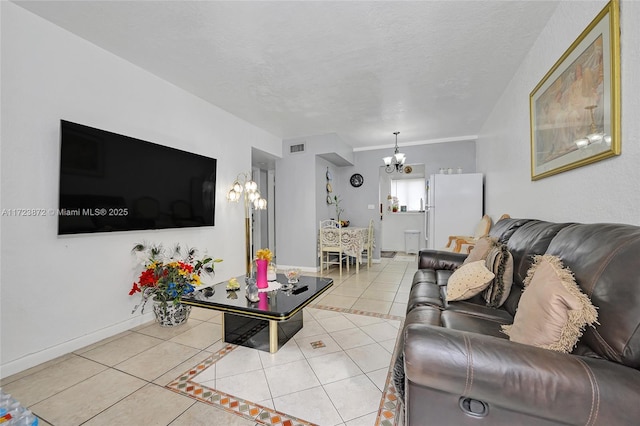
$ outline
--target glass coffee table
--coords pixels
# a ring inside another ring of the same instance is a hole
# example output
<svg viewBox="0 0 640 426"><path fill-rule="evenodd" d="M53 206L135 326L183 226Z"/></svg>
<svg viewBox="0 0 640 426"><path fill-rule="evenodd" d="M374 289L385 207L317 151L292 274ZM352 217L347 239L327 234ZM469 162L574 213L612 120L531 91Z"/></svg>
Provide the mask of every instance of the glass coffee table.
<svg viewBox="0 0 640 426"><path fill-rule="evenodd" d="M243 275L237 279L241 287L235 291L226 291L227 281L199 289L189 295L181 297L183 304L222 311L223 315L222 328L224 342L248 347L274 353L301 329L303 325L303 309L325 292L333 285L333 280L329 278L301 276L298 283L293 285L293 289L287 290L280 289L273 291L259 293L260 301L252 302L245 297L246 287ZM287 278L282 274L277 274L277 282L287 284Z"/></svg>

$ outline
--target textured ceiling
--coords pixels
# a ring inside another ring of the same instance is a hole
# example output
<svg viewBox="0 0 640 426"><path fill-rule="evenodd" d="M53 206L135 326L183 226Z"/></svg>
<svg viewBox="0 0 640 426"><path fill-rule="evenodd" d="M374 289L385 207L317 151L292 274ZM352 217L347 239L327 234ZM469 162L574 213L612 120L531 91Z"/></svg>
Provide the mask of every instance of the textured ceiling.
<svg viewBox="0 0 640 426"><path fill-rule="evenodd" d="M355 148L394 144L393 131L400 131L399 142L459 139L476 134L522 60L557 6L559 1L394 1L324 2L304 1L285 2L141 1L16 1L19 5L178 86L282 138L289 138L335 132Z"/></svg>

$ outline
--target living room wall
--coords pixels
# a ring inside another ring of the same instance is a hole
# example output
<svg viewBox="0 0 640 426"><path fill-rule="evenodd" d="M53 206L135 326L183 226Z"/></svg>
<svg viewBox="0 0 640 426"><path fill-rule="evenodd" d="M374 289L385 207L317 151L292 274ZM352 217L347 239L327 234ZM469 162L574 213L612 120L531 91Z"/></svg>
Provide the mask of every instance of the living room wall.
<svg viewBox="0 0 640 426"><path fill-rule="evenodd" d="M338 166L334 164L352 164L353 160L352 148L341 140L337 134L331 133L283 140L283 156L276 161L276 261L279 268L298 267L305 271L315 271L317 267L317 232L320 219L327 219L326 212L330 211L326 203L326 168L333 170ZM290 153L290 146L305 144L304 152ZM339 188L335 186L335 191L339 194Z"/></svg>
<svg viewBox="0 0 640 426"><path fill-rule="evenodd" d="M130 314L139 298L127 295L133 280L135 263L130 253L133 244L142 241L158 242L169 246L177 242L200 249L225 260L216 266L216 279L221 280L244 273L244 221L242 209L225 201L226 190L239 172L251 170L251 146L281 156L281 140L52 24L9 2L0 2L1 34L1 139L1 209L56 209L58 204L59 144L59 120L64 119L177 148L218 159L215 227L68 236L57 237L57 216L29 217L2 215L0 313L1 358L0 376L4 377L128 329L151 319L150 315Z"/></svg>
<svg viewBox="0 0 640 426"><path fill-rule="evenodd" d="M640 179L640 145L638 141L640 133L640 96L640 81L637 76L640 71L640 27L635 23L640 15L640 2L623 0L620 5L621 39L622 137L622 155L536 181L530 181L529 94L547 72L605 5L607 1L587 2L561 2L544 30L512 79L481 131L477 146L478 170L486 174L486 207L488 214L495 218L506 212L513 217L529 217L553 221L602 222L619 222L640 225L640 193L637 189L637 183Z"/></svg>

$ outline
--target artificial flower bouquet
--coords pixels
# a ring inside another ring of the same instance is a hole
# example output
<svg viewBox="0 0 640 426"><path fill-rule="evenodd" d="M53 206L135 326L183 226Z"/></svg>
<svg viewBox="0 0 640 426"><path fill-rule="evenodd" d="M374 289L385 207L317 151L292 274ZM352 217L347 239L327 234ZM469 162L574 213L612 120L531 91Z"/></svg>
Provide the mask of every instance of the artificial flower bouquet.
<svg viewBox="0 0 640 426"><path fill-rule="evenodd" d="M214 275L214 263L219 263L223 259L214 259L208 256L196 260L197 249L191 248L184 250L178 244L168 253L161 245L142 243L134 246L131 252L138 256L144 268L137 281L133 283L129 295L133 295L138 292L142 293L141 303L135 306L132 312L133 313L142 305L142 313L147 300L152 296L155 301L159 302L165 311L169 303L175 305L179 304L182 296L193 292L196 286L201 285L201 274Z"/></svg>
<svg viewBox="0 0 640 426"><path fill-rule="evenodd" d="M256 259L265 260L267 260L268 263L272 261L273 257L273 254L271 250L267 248L262 248L264 249L259 249L256 253Z"/></svg>

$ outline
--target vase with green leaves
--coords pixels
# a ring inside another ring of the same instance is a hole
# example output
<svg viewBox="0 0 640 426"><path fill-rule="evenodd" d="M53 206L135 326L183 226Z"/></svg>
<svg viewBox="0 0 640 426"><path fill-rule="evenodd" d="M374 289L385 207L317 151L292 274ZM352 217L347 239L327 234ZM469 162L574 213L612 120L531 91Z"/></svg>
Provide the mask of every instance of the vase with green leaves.
<svg viewBox="0 0 640 426"><path fill-rule="evenodd" d="M340 196L336 195L334 195L334 202L333 202L336 212L336 219L339 223L340 221L340 217L344 210L341 206L340 208L341 199Z"/></svg>
<svg viewBox="0 0 640 426"><path fill-rule="evenodd" d="M340 206L341 200L340 196L336 195L334 195L332 203L334 205L336 212L336 218L335 220L339 223L341 227L346 227L350 224L348 220L342 220L340 219L341 215L344 211L344 209Z"/></svg>

